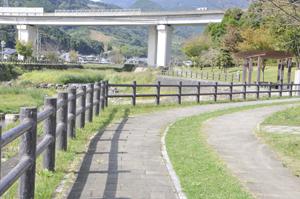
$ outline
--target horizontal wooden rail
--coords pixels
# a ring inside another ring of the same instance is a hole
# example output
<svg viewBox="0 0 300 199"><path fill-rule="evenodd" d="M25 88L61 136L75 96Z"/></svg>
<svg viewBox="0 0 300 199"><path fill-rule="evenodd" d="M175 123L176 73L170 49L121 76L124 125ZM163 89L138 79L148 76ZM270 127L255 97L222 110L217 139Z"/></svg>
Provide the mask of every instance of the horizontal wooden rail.
<svg viewBox="0 0 300 199"><path fill-rule="evenodd" d="M34 198L35 175L36 159L39 155L43 154L43 168L54 172L55 166L55 145L59 151L63 151L67 150L67 138L74 138L75 134L76 116L78 122L77 127L82 129L85 125L85 119L88 122L92 122L93 114L94 109L94 115L99 115L99 111L103 110L105 106L102 105L108 101L107 96L108 86L107 81L101 81L94 84L88 84L87 89L82 85L77 93L75 88L69 88L67 92L58 92L58 98L45 98L44 106L44 110L37 114L37 108L21 108L21 116L19 125L3 133L1 137L0 149L1 149L14 140L20 137L19 164L14 167L11 171L0 180L0 195L2 195L11 187L13 183L19 179L19 198L29 199ZM43 139L37 146L37 124L43 121ZM78 99L78 109L76 112L76 101ZM2 128L0 125L0 136Z"/></svg>
<svg viewBox="0 0 300 199"><path fill-rule="evenodd" d="M217 82L213 84L212 83L208 84L204 84L200 82L194 85L183 85L181 81L179 84L161 84L160 81L155 84L147 84L144 86L141 84L136 84L135 81L131 84L108 84L108 86L121 87L130 87L132 90L132 94L108 95L108 98L131 98L131 104L135 106L136 98L141 97L155 97L155 104L159 105L160 97L178 97L178 104L180 104L182 96L196 96L196 102L199 103L200 101L200 96L210 95L214 96L214 101L217 101L217 95L228 95L228 99L232 102L232 96L235 95L242 94L245 101L247 94L256 94L256 98L259 99L259 94L264 93L268 93L268 97L271 97L271 93L279 93L280 98L284 92L288 92L291 97L293 92L299 93L300 88L300 84L274 84L270 83L266 84L245 84L247 83L241 84L242 83L233 84L232 82L227 84L220 84ZM156 94L136 94L136 87L156 87ZM176 94L161 94L160 92L161 88L174 88L174 86L178 90ZM182 93L182 88L196 88L197 92L193 93ZM200 92L202 88L209 88L209 87L213 89L213 92ZM218 92L218 88L224 88L228 88L229 92ZM233 88L242 87L244 91L237 91L233 92ZM247 90L247 87L252 87L257 88L254 90ZM267 87L267 90L260 90L261 86ZM288 89L283 90L284 85ZM279 89L275 89L276 86ZM295 87L295 89L292 88Z"/></svg>
<svg viewBox="0 0 300 199"><path fill-rule="evenodd" d="M187 77L194 78L199 79L197 78L203 79L207 79L218 80L218 81L222 80L222 79L226 81L228 80L232 82L234 81L232 80L238 80L239 83L240 81L240 74L238 73L237 75L231 74L212 73L204 72L195 72L189 71L191 72L185 71L186 72L175 70L177 71L162 70L161 73L161 75L173 76L182 77Z"/></svg>

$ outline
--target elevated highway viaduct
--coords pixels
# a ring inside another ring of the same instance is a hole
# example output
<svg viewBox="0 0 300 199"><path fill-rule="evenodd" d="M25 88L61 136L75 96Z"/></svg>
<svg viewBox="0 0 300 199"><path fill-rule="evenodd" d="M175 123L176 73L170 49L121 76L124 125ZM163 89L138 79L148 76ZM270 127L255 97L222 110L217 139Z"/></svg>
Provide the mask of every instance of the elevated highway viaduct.
<svg viewBox="0 0 300 199"><path fill-rule="evenodd" d="M39 26L147 26L149 31L148 50L148 65L153 66L166 66L171 58L171 50L173 26L206 25L210 23L220 23L224 15L224 10L200 10L178 11L141 12L140 10L131 9L129 10L56 10L55 13L44 13L43 8L5 7L0 7L0 25L16 25L18 30L18 39L26 42L35 40L37 28Z"/></svg>

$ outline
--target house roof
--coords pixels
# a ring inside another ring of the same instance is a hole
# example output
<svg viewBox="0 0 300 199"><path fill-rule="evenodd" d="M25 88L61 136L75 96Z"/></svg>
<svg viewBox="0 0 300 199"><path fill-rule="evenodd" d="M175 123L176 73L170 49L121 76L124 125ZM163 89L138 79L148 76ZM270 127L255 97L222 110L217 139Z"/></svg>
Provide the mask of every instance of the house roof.
<svg viewBox="0 0 300 199"><path fill-rule="evenodd" d="M241 58L243 59L253 57L251 58L257 59L260 55L262 59L285 59L294 57L294 54L287 52L283 51L279 51L263 50L250 50L246 51L242 51L234 54L235 57L237 58Z"/></svg>
<svg viewBox="0 0 300 199"><path fill-rule="evenodd" d="M2 52L0 52L0 54L5 54L3 55L9 54L7 55L17 54L17 50L15 49L8 49L10 50L6 50Z"/></svg>

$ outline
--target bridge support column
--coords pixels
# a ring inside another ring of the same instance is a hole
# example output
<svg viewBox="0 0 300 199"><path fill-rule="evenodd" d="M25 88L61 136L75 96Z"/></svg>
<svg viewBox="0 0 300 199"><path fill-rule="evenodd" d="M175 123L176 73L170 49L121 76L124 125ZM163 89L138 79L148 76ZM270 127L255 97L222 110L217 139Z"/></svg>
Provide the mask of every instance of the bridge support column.
<svg viewBox="0 0 300 199"><path fill-rule="evenodd" d="M37 38L37 26L23 25L17 25L18 33L18 40L23 42L28 43L30 41L35 42L36 36ZM23 56L18 55L18 59L23 59ZM35 47L35 43L34 44L34 49Z"/></svg>
<svg viewBox="0 0 300 199"><path fill-rule="evenodd" d="M167 66L168 63L171 59L171 53L172 39L172 35L173 27L166 25L158 25L157 28L158 33L157 44L157 66Z"/></svg>
<svg viewBox="0 0 300 199"><path fill-rule="evenodd" d="M148 26L149 35L148 46L148 66L152 67L156 67L157 65L157 38L158 34L157 31L156 26Z"/></svg>

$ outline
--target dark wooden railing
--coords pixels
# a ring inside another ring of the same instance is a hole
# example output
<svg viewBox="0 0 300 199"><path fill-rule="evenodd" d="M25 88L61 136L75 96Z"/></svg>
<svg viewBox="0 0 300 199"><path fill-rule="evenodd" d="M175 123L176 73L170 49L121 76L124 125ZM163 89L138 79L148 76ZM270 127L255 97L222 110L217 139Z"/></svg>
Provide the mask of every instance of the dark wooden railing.
<svg viewBox="0 0 300 199"><path fill-rule="evenodd" d="M219 80L229 81L233 82L233 80L238 80L236 81L240 82L240 76L238 73L237 75L231 74L212 73L204 72L195 72L189 71L191 72L185 71L186 72L175 70L177 71L162 70L161 73L161 75L175 76L180 77L187 77L199 79L207 79L216 80L221 81Z"/></svg>
<svg viewBox="0 0 300 199"><path fill-rule="evenodd" d="M37 114L37 108L27 107L20 109L20 124L17 126L3 133L1 139L1 149L17 138L20 137L19 163L6 175L0 180L0 193L1 197L19 178L19 185L18 192L19 198L30 199L34 198L35 176L35 172L36 158L43 153L43 162L42 167L51 171L54 171L55 163L55 145L58 151L67 150L67 138L71 138L75 137L75 126L77 122L77 128L84 128L86 119L87 122L92 122L93 118L93 112L97 116L102 109L107 106L107 95L108 87L107 80L93 84L88 84L87 87L82 85L76 93L76 88L69 88L67 92L58 92L58 98L45 98L44 105L44 110ZM43 139L37 146L37 124L43 121ZM78 107L76 111L76 99L78 99ZM0 136L3 128L0 125Z"/></svg>
<svg viewBox="0 0 300 199"><path fill-rule="evenodd" d="M108 98L125 97L131 98L131 104L136 106L136 98L141 97L155 97L155 104L159 105L161 97L166 97L173 96L177 97L177 103L181 105L181 98L184 96L195 96L197 104L200 102L200 96L205 95L212 95L215 102L219 95L228 95L228 98L231 102L233 95L242 94L245 100L248 93L255 93L258 99L260 93L268 93L268 97L277 92L281 97L284 92L288 92L290 97L294 91L299 95L300 88L300 84L245 84L233 84L232 82L228 84L202 84L199 82L195 85L183 85L181 81L178 85L156 83L158 84L136 84L136 80L130 84L110 84L105 80L97 83L79 87L78 91L74 88L69 88L67 92L58 92L58 98L45 98L44 105L44 110L37 114L37 108L27 107L20 109L20 124L17 126L3 133L1 138L2 127L0 126L1 149L20 136L20 154L19 163L6 175L0 180L0 197L19 179L19 186L18 190L19 198L28 199L34 198L35 176L36 158L43 153L42 167L51 171L55 171L55 145L58 151L63 151L67 150L67 139L75 137L75 124L79 128L84 128L86 122L93 122L93 115L99 115L100 111L108 106ZM132 91L131 94L115 95L108 95L109 86L118 87L131 87ZM155 94L137 94L137 87L152 87L156 88ZM43 139L37 146L37 124L43 121ZM172 88L177 88L177 93L173 94L161 94L161 88L165 87ZM182 89L187 87L192 88L196 88L196 92L192 93L183 93ZM205 88L212 87L213 92L201 92L201 88ZM220 87L228 87L229 92L217 92ZM233 92L234 87L243 87L242 91ZM247 90L248 86L256 87L256 90ZM269 88L263 91L259 89L264 86ZM285 85L287 89L282 89Z"/></svg>
<svg viewBox="0 0 300 199"><path fill-rule="evenodd" d="M256 99L259 99L259 94L263 93L267 93L270 98L272 93L279 93L280 98L284 92L288 92L291 98L293 92L297 92L298 96L300 89L300 84L273 84L270 82L267 84L248 84L244 83L234 84L232 82L227 84L220 84L217 82L213 84L204 84L200 82L195 85L184 85L180 81L178 85L170 84L161 84L158 80L157 84L136 84L136 81L133 81L132 84L108 84L108 86L117 87L132 87L132 93L123 95L121 94L108 95L108 98L118 98L122 97L123 98L127 97L131 98L131 104L134 105L136 104L136 98L141 97L155 97L155 104L159 105L160 101L160 97L174 97L174 96L178 98L177 103L181 105L181 98L184 96L196 96L196 102L199 103L200 101L200 96L205 95L212 95L214 100L217 101L217 95L228 95L229 102L233 100L233 95L237 95L242 94L244 101L247 97L247 94L256 94ZM152 87L156 88L156 94L136 94L136 87ZM162 87L177 88L177 93L173 94L161 94L160 91ZM188 88L186 87L192 88L196 88L197 92L191 93L182 93L182 88ZM213 92L201 92L201 88L206 88L208 87L212 88ZM218 89L222 87L228 88L229 92L218 92ZM232 92L237 87L242 87L242 91L238 91ZM247 87L255 87L257 90L247 90ZM260 87L266 87L268 90L261 90ZM282 88L286 87L286 89Z"/></svg>

